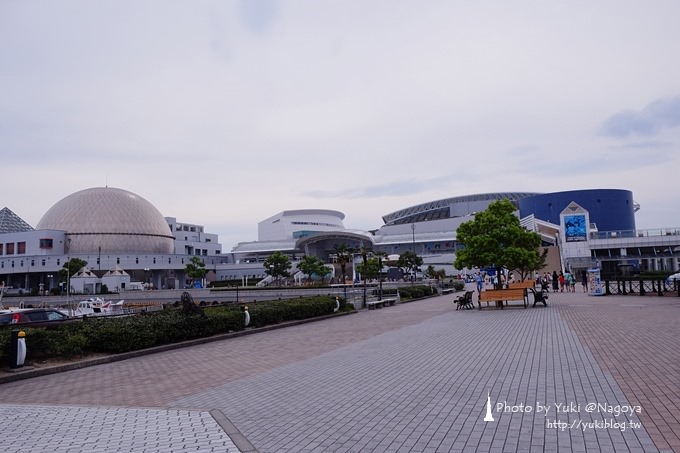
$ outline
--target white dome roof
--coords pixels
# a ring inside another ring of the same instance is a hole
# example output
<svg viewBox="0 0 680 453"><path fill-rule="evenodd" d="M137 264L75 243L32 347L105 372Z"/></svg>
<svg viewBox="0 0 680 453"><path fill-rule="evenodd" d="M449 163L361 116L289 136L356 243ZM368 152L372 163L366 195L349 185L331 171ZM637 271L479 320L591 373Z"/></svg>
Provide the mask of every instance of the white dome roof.
<svg viewBox="0 0 680 453"><path fill-rule="evenodd" d="M38 223L37 229L49 229L66 231L70 242L67 253L97 253L101 249L101 253L118 253L122 252L171 254L174 250L173 238L168 224L164 217L153 205L143 198L126 190L108 187L100 187L87 189L74 193L59 201L48 210Z"/></svg>

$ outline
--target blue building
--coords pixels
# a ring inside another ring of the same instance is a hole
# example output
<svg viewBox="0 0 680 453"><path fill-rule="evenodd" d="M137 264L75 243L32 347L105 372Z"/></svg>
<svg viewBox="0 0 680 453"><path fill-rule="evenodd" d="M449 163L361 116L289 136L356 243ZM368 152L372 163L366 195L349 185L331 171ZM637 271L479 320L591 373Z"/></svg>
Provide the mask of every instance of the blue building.
<svg viewBox="0 0 680 453"><path fill-rule="evenodd" d="M560 214L570 203L575 202L590 213L590 224L595 224L598 231L636 231L635 214L640 208L633 200L633 194L630 190L610 189L586 189L533 195L518 200L520 214L522 218L533 214L535 218L558 225L560 224Z"/></svg>

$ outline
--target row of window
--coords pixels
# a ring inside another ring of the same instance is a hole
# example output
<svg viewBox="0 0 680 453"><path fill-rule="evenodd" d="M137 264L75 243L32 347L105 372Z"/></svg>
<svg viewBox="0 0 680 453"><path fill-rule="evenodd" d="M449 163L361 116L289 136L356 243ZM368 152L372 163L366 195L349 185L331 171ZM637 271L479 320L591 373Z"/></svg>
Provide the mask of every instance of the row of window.
<svg viewBox="0 0 680 453"><path fill-rule="evenodd" d="M10 243L0 244L0 255L13 255L17 254L20 255L26 253L26 242L19 242L17 243Z"/></svg>
<svg viewBox="0 0 680 453"><path fill-rule="evenodd" d="M30 264L30 267L36 267L36 259L31 259L30 261L21 259L18 263L19 270ZM2 260L0 263L0 269L4 269L6 266L10 268L15 268L17 264L14 260ZM217 261L213 260L209 263L206 260L206 264L222 264L226 261L223 259L218 259ZM171 265L173 261L174 256L167 257L167 263ZM46 266L48 261L44 258L39 261L41 261L41 266ZM179 257L180 264L185 265L185 257ZM61 259L57 257L56 262L56 266L61 266ZM121 257L116 257L116 264L121 265ZM152 264L157 264L157 257L152 257ZM135 259L135 264L140 264L140 260L138 256ZM100 265L100 259L98 256L96 260L96 265Z"/></svg>
<svg viewBox="0 0 680 453"><path fill-rule="evenodd" d="M0 243L0 255L22 255L26 254L26 241L14 243ZM53 239L49 238L39 239L39 245L40 249L51 249L53 246Z"/></svg>
<svg viewBox="0 0 680 453"><path fill-rule="evenodd" d="M186 225L176 224L174 230L175 228L175 231L198 232L203 232L203 228L199 226L199 227L192 225ZM173 230L173 226L169 225L171 231Z"/></svg>

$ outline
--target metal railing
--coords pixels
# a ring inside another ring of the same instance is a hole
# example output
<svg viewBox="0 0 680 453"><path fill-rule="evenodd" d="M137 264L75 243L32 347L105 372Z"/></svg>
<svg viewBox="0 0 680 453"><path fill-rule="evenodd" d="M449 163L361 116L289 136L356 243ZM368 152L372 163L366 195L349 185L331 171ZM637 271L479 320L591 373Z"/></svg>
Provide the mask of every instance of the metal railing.
<svg viewBox="0 0 680 453"><path fill-rule="evenodd" d="M604 280L605 290L605 295L655 295L659 296L670 295L674 295L680 297L680 281L668 281L662 278L624 277L613 277Z"/></svg>

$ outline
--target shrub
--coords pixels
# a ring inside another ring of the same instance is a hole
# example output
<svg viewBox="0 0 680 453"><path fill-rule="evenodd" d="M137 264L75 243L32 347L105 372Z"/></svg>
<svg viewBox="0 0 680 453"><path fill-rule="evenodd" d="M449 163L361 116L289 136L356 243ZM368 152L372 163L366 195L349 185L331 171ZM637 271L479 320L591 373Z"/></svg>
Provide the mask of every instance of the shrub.
<svg viewBox="0 0 680 453"><path fill-rule="evenodd" d="M464 289L465 287L465 282L462 280L455 280L452 282L452 286L455 290L460 291Z"/></svg>
<svg viewBox="0 0 680 453"><path fill-rule="evenodd" d="M187 314L181 309L168 306L164 310L144 313L134 316L109 318L105 317L90 317L77 322L66 323L48 328L38 327L21 327L26 333L28 359L42 359L58 357L70 357L94 352L109 353L119 353L241 330L245 329L244 316L241 305L230 304L207 306L195 314ZM334 298L329 295L289 300L264 302L248 304L252 327L259 327L287 321L316 317L333 313L336 305ZM11 336L11 329L0 328L0 360L8 362ZM340 299L340 311L353 310L353 306Z"/></svg>
<svg viewBox="0 0 680 453"><path fill-rule="evenodd" d="M399 290L400 297L403 299L412 299L430 296L434 294L433 288L427 285L414 285L416 286L400 287Z"/></svg>

